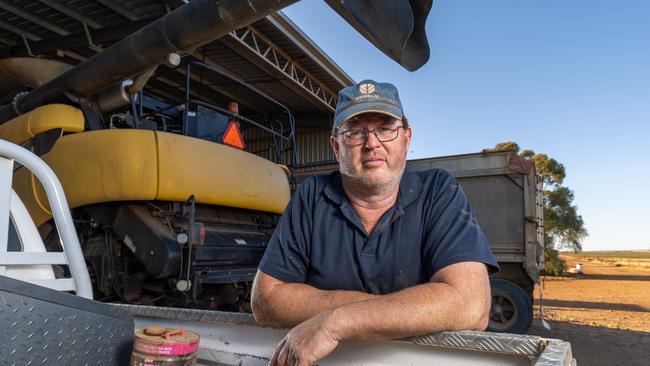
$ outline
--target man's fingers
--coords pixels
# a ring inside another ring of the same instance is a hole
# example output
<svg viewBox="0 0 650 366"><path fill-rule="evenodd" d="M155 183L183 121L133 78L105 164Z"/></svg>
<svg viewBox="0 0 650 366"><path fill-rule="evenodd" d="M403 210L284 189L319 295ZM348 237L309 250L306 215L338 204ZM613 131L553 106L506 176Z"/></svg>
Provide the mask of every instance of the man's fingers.
<svg viewBox="0 0 650 366"><path fill-rule="evenodd" d="M287 339L285 338L278 348L278 357L277 361L279 366L284 366L289 365L288 361L289 349L290 348Z"/></svg>
<svg viewBox="0 0 650 366"><path fill-rule="evenodd" d="M282 364L278 362L278 359L280 352L284 347L285 341L286 343L286 338L282 338L284 339L277 345L275 350L268 365L269 366L278 366L282 365Z"/></svg>
<svg viewBox="0 0 650 366"><path fill-rule="evenodd" d="M279 351L278 348L276 348L268 364L268 366L278 366L277 360Z"/></svg>
<svg viewBox="0 0 650 366"><path fill-rule="evenodd" d="M292 348L290 348L288 354L288 365L295 366L299 365L301 364L295 350Z"/></svg>

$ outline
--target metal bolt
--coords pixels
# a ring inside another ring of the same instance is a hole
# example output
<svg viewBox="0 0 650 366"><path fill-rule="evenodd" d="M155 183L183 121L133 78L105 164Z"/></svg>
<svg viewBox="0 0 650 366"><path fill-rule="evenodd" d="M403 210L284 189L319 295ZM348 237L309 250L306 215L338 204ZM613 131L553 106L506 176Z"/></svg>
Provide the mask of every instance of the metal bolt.
<svg viewBox="0 0 650 366"><path fill-rule="evenodd" d="M180 233L178 234L177 235L176 240L178 244L185 244L188 242L189 238L187 234L185 233Z"/></svg>
<svg viewBox="0 0 650 366"><path fill-rule="evenodd" d="M176 286L177 290L182 292L189 291L191 287L191 281L183 280L179 280L176 284Z"/></svg>

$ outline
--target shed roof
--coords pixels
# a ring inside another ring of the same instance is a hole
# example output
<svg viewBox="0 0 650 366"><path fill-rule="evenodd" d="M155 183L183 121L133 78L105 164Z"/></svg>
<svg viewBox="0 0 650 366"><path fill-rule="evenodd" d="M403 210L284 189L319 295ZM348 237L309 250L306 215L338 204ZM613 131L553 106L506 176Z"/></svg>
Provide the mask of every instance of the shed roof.
<svg viewBox="0 0 650 366"><path fill-rule="evenodd" d="M208 102L224 106L230 100L239 101L241 113L260 118L281 112L274 100L288 107L297 118L298 127L327 127L336 102L336 92L343 87L352 84L353 80L285 15L278 12L205 45L186 57L182 61L202 61L219 72L192 69L192 84L200 81L203 86L194 90L200 98ZM0 58L31 56L57 60L76 65L114 43L184 3L178 0L37 0L0 1ZM185 68L181 66L176 68L159 67L147 86L149 92L179 101L184 98L179 89L183 84ZM267 95L269 99L261 98L253 89Z"/></svg>

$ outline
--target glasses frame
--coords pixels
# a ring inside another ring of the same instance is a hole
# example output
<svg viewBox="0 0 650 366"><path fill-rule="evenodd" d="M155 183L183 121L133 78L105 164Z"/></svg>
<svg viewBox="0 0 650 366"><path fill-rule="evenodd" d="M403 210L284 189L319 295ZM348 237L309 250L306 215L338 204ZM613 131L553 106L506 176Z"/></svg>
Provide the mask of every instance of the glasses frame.
<svg viewBox="0 0 650 366"><path fill-rule="evenodd" d="M339 132L334 135L338 136L342 136L344 141L346 145L352 146L356 146L361 145L367 143L370 134L373 133L379 142L388 142L396 140L399 136L399 129L404 129L407 127L404 125L400 125L398 126L383 126L372 130L362 129L364 128L356 129L349 129ZM380 128L395 128L396 135L392 138L387 140L382 140L378 135L376 131ZM353 143L348 141L348 140L344 134L351 131L358 131L362 132L364 136L362 141L358 143Z"/></svg>

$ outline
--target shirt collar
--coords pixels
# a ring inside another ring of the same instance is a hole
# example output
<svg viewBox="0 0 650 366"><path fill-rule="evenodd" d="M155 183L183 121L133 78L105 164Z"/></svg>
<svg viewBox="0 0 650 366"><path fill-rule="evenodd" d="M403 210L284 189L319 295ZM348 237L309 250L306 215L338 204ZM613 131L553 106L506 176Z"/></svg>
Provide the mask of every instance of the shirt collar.
<svg viewBox="0 0 650 366"><path fill-rule="evenodd" d="M324 190L326 196L331 200L340 206L347 200L345 193L342 186L342 182L340 173L338 170L331 173L328 180Z"/></svg>
<svg viewBox="0 0 650 366"><path fill-rule="evenodd" d="M421 194L423 187L422 181L419 175L414 172L405 171L400 182L399 196L397 202L401 208L404 208L411 203L417 199Z"/></svg>
<svg viewBox="0 0 650 366"><path fill-rule="evenodd" d="M401 179L397 202L400 207L404 208L418 198L422 190L422 182L419 175L413 172L405 171ZM339 171L332 172L324 189L325 195L336 204L341 205L348 200L343 189L342 184L341 176Z"/></svg>

